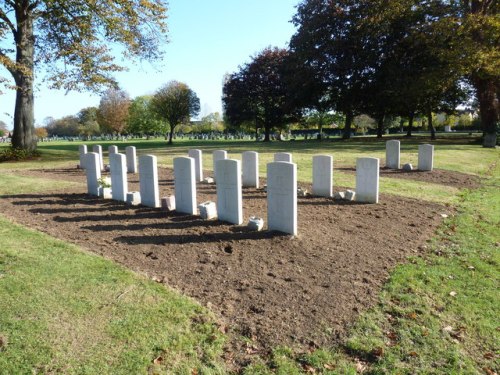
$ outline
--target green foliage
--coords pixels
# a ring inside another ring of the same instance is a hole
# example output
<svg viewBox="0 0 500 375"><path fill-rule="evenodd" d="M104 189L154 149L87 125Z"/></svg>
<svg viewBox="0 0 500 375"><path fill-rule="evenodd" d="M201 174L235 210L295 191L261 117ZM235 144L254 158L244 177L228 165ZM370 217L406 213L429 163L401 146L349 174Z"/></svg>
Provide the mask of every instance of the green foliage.
<svg viewBox="0 0 500 375"><path fill-rule="evenodd" d="M36 150L31 151L10 146L6 148L0 149L0 162L17 161L22 161L35 159L40 157L40 152Z"/></svg>
<svg viewBox="0 0 500 375"><path fill-rule="evenodd" d="M156 91L150 103L151 109L157 116L159 118L167 121L170 127L169 142L171 144L174 131L176 126L183 122L188 122L190 118L197 116L200 110L200 101L195 92L189 88L187 84L175 81L171 81Z"/></svg>
<svg viewBox="0 0 500 375"><path fill-rule="evenodd" d="M153 110L151 104L152 96L138 96L132 100L129 109L127 131L130 134L153 134L157 133L162 134L166 133L168 128L166 121L159 119Z"/></svg>
<svg viewBox="0 0 500 375"><path fill-rule="evenodd" d="M122 134L126 127L129 113L130 101L129 95L125 91L117 89L108 89L101 98L98 110L96 114L100 128L110 133Z"/></svg>

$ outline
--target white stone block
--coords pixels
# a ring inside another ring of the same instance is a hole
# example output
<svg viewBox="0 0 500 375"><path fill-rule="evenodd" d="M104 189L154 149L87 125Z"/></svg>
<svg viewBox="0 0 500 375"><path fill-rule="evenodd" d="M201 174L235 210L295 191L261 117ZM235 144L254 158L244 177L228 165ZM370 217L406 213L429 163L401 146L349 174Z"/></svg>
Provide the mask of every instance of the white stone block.
<svg viewBox="0 0 500 375"><path fill-rule="evenodd" d="M104 171L104 164L102 150L102 146L100 145L93 145L93 152L98 154L99 156L99 162L101 172L103 169Z"/></svg>
<svg viewBox="0 0 500 375"><path fill-rule="evenodd" d="M126 149L127 169L127 173L137 173L137 162L136 151L136 147L132 146L127 146Z"/></svg>
<svg viewBox="0 0 500 375"><path fill-rule="evenodd" d="M194 158L186 157L178 157L173 159L174 169L174 186L175 190L176 212L185 213L193 215L197 214L196 184L195 173L195 162Z"/></svg>
<svg viewBox="0 0 500 375"><path fill-rule="evenodd" d="M195 163L195 176L196 182L200 182L203 181L203 170L202 155L202 151L198 149L190 149L188 152L188 156L194 159Z"/></svg>
<svg viewBox="0 0 500 375"><path fill-rule="evenodd" d="M200 215L203 219L208 220L217 218L217 210L215 202L209 201L200 204L198 207L200 214Z"/></svg>
<svg viewBox="0 0 500 375"><path fill-rule="evenodd" d="M217 213L219 220L226 221L238 225L243 224L242 195L241 170L241 164L240 160L228 159L216 161L216 172L217 208Z"/></svg>
<svg viewBox="0 0 500 375"><path fill-rule="evenodd" d="M405 171L412 171L413 169L413 165L411 163L407 163L403 165L402 169Z"/></svg>
<svg viewBox="0 0 500 375"><path fill-rule="evenodd" d="M259 153L252 151L247 151L242 153L242 186L259 188Z"/></svg>
<svg viewBox="0 0 500 375"><path fill-rule="evenodd" d="M112 145L108 147L108 155L110 155L118 153L118 147L116 145Z"/></svg>
<svg viewBox="0 0 500 375"><path fill-rule="evenodd" d="M148 207L160 207L159 191L158 180L157 157L153 155L144 155L139 157L139 179L141 200L141 204Z"/></svg>
<svg viewBox="0 0 500 375"><path fill-rule="evenodd" d="M132 191L134 192L129 192L128 191L126 200L127 204L134 206L141 204L140 192L136 191Z"/></svg>
<svg viewBox="0 0 500 375"><path fill-rule="evenodd" d="M345 194L344 192L344 197L343 199L350 201L354 201L356 197L356 192L351 190L346 190Z"/></svg>
<svg viewBox="0 0 500 375"><path fill-rule="evenodd" d="M297 235L297 168L296 164L285 162L274 162L267 165L267 192L268 214L268 229L296 235Z"/></svg>
<svg viewBox="0 0 500 375"><path fill-rule="evenodd" d="M434 146L430 144L423 144L418 146L418 170L425 171L432 171L433 169L433 162Z"/></svg>
<svg viewBox="0 0 500 375"><path fill-rule="evenodd" d="M396 140L390 140L386 142L386 167L388 168L395 169L399 169L400 167L400 141Z"/></svg>
<svg viewBox="0 0 500 375"><path fill-rule="evenodd" d="M203 182L207 184L213 184L214 182L214 178L210 177L205 177L207 178L204 178Z"/></svg>
<svg viewBox="0 0 500 375"><path fill-rule="evenodd" d="M274 154L274 161L277 162L287 162L292 163L292 154L290 153L280 152Z"/></svg>
<svg viewBox="0 0 500 375"><path fill-rule="evenodd" d="M101 177L101 171L99 154L94 152L88 153L84 156L84 164L86 168L87 186L88 194L99 196L99 190L98 192L99 185L99 181L98 181Z"/></svg>
<svg viewBox="0 0 500 375"><path fill-rule="evenodd" d="M87 145L79 145L79 160L80 164L79 164L81 169L85 169L85 156L87 153Z"/></svg>
<svg viewBox="0 0 500 375"><path fill-rule="evenodd" d="M213 166L213 172L215 177L216 175L216 162L220 160L224 160L227 159L227 151L223 150L216 150L212 152Z"/></svg>
<svg viewBox="0 0 500 375"><path fill-rule="evenodd" d="M103 187L101 186L98 188L99 192L99 196L105 199L112 199L112 189L108 187Z"/></svg>
<svg viewBox="0 0 500 375"><path fill-rule="evenodd" d="M341 200L345 199L345 192L341 192L343 191L339 192L336 192L334 195L334 199L339 200Z"/></svg>
<svg viewBox="0 0 500 375"><path fill-rule="evenodd" d="M379 185L379 158L358 158L356 164L356 201L367 203L378 203Z"/></svg>
<svg viewBox="0 0 500 375"><path fill-rule="evenodd" d="M163 197L161 199L161 206L162 210L167 211L175 211L176 209L176 203L174 194L169 196Z"/></svg>
<svg viewBox="0 0 500 375"><path fill-rule="evenodd" d="M333 192L332 183L333 185L333 157L326 155L314 155L313 158L313 175L312 194L316 196L331 197Z"/></svg>
<svg viewBox="0 0 500 375"><path fill-rule="evenodd" d="M261 231L263 228L264 224L264 220L261 218L253 216L251 216L249 220L248 227L250 230L257 231Z"/></svg>
<svg viewBox="0 0 500 375"><path fill-rule="evenodd" d="M109 155L110 159L110 169L111 175L112 195L112 199L120 201L126 202L128 190L127 180L126 157L124 154L117 153L113 153Z"/></svg>

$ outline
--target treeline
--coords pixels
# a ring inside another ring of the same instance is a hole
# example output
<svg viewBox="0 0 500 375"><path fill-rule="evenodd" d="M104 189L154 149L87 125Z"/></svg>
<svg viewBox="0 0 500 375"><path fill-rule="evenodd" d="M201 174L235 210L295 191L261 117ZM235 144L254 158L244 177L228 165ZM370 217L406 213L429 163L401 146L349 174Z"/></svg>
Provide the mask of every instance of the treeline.
<svg viewBox="0 0 500 375"><path fill-rule="evenodd" d="M406 123L407 136L411 136L416 118L424 118L432 137L435 137L435 113L457 114L457 108L478 108L484 137L483 146L495 146L499 119L498 100L500 89L500 55L498 42L500 38L499 3L494 1L342 0L304 0L297 8L297 12L292 21L298 29L290 41L288 49L266 48L226 78L223 91L223 100L226 119L231 126L252 128L264 131L266 140L270 140L270 133L312 115L316 117L320 128L331 114L338 114L344 117L343 136L349 138L356 116L365 115L376 121L377 136L381 137L391 119L399 118Z"/></svg>

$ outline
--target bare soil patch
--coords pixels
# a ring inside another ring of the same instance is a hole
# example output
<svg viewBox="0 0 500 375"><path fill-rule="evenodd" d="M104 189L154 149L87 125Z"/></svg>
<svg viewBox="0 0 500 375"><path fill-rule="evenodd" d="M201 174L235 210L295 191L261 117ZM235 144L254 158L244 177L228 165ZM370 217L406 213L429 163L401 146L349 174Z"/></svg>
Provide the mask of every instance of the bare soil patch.
<svg viewBox="0 0 500 375"><path fill-rule="evenodd" d="M81 182L81 188L61 189L48 193L3 196L0 200L0 211L20 223L73 243L156 279L196 299L213 310L232 337L245 336L252 340L251 351L242 340L233 339L226 355L228 362L237 361L241 366L246 356L283 344L305 347L331 344L342 338L358 314L377 303L377 294L392 269L408 257L425 251L425 243L442 219L441 213L450 213L450 208L437 204L382 194L378 205L340 202L325 198L310 197L298 198L299 236L295 237L274 232L249 232L245 226L236 226L216 221L205 221L195 216L181 215L143 207L129 207L122 203L93 197L86 194L83 171L67 169L17 172L23 174L53 179L56 185L60 179ZM261 190L245 188L243 194L245 224L252 215L266 217L266 194ZM160 188L162 196L173 193L173 172L162 168L160 172ZM215 186L199 184L197 201L216 200ZM138 175L129 175L129 190L138 190Z"/></svg>

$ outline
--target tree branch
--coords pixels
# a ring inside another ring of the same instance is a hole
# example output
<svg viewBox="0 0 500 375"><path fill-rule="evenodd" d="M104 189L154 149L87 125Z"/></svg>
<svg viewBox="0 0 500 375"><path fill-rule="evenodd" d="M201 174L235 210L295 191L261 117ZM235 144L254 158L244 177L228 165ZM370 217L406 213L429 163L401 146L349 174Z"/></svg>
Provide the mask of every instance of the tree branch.
<svg viewBox="0 0 500 375"><path fill-rule="evenodd" d="M10 29L14 36L16 36L16 29L14 25L9 18L8 18L6 13L1 9L0 10L0 20L3 20L7 25Z"/></svg>
<svg viewBox="0 0 500 375"><path fill-rule="evenodd" d="M15 76L16 70L12 67L15 66L15 62L9 57L1 50L0 51L0 64L4 66L12 75L13 76Z"/></svg>

